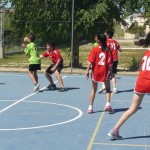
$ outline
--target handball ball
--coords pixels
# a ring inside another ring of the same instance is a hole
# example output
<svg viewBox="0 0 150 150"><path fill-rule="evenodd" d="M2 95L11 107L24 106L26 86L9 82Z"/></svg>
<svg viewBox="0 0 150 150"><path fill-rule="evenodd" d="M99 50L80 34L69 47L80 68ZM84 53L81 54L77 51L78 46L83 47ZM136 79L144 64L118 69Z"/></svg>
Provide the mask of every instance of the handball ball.
<svg viewBox="0 0 150 150"><path fill-rule="evenodd" d="M28 37L24 37L24 42L28 43Z"/></svg>

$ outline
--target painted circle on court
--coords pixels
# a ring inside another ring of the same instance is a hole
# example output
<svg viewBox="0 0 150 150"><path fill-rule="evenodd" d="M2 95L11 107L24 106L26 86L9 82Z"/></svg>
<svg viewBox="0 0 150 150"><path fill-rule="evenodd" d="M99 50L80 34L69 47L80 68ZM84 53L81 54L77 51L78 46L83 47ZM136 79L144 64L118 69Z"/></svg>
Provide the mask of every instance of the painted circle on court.
<svg viewBox="0 0 150 150"><path fill-rule="evenodd" d="M79 109L75 107L69 105L56 103L49 102L39 101L25 101L22 103L35 103L44 104L53 105L60 106L72 109L77 112L79 113L74 117L70 119L60 122L56 123L43 125L35 126L26 127L16 128L0 128L0 131L14 131L25 130L29 130L36 129L45 128L57 126L69 123L74 121L80 118L83 114L83 112ZM15 101L13 100L7 100L7 102L10 101Z"/></svg>

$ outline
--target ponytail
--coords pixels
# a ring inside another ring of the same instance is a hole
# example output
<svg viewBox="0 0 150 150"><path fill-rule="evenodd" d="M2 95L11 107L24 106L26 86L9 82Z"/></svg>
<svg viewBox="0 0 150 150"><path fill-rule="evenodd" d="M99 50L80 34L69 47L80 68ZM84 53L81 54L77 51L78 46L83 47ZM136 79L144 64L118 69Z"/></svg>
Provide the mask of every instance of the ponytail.
<svg viewBox="0 0 150 150"><path fill-rule="evenodd" d="M103 51L107 50L108 49L106 41L107 41L107 39L105 35L103 34L98 35L97 37L101 44L102 50Z"/></svg>

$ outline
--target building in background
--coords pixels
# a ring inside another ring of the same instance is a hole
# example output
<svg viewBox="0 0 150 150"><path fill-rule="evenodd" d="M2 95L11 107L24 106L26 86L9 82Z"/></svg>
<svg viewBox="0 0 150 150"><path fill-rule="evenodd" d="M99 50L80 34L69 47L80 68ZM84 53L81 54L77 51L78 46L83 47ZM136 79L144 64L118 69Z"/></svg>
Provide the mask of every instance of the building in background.
<svg viewBox="0 0 150 150"><path fill-rule="evenodd" d="M149 18L145 18L142 14L135 14L133 15L128 17L124 20L126 21L128 25L127 27L121 26L122 29L124 29L124 39L135 39L143 37L149 32L150 32L150 25L145 25L147 26L143 27L145 23L148 19ZM138 30L134 32L135 33L129 31L128 28L130 28L131 24L132 25L135 24L140 28L140 27L143 28L144 28L144 29L142 33L138 32Z"/></svg>

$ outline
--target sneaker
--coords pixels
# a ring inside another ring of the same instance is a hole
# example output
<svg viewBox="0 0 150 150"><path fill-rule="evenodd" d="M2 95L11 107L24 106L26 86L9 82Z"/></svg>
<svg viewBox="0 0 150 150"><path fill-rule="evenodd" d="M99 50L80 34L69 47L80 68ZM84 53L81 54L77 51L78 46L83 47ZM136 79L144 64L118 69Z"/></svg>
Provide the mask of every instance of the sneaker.
<svg viewBox="0 0 150 150"><path fill-rule="evenodd" d="M117 90L117 88L113 88L113 92L115 95L118 91Z"/></svg>
<svg viewBox="0 0 150 150"><path fill-rule="evenodd" d="M51 89L56 89L56 85L54 84L49 84L51 85L47 86L47 88L53 90Z"/></svg>
<svg viewBox="0 0 150 150"><path fill-rule="evenodd" d="M93 109L91 108L86 111L90 114L94 113L93 112Z"/></svg>
<svg viewBox="0 0 150 150"><path fill-rule="evenodd" d="M66 89L61 87L59 90L59 92L63 92L67 90Z"/></svg>
<svg viewBox="0 0 150 150"><path fill-rule="evenodd" d="M35 92L39 91L39 86L40 88L39 84L36 84L34 87L33 92Z"/></svg>
<svg viewBox="0 0 150 150"><path fill-rule="evenodd" d="M122 136L119 135L119 131L117 132L112 131L114 130L110 130L110 131L107 135L113 139L120 140L122 139Z"/></svg>
<svg viewBox="0 0 150 150"><path fill-rule="evenodd" d="M105 89L105 87L101 87L98 92L98 93L102 93Z"/></svg>
<svg viewBox="0 0 150 150"><path fill-rule="evenodd" d="M115 112L112 108L111 106L105 106L104 111L108 111L110 113L114 113Z"/></svg>

